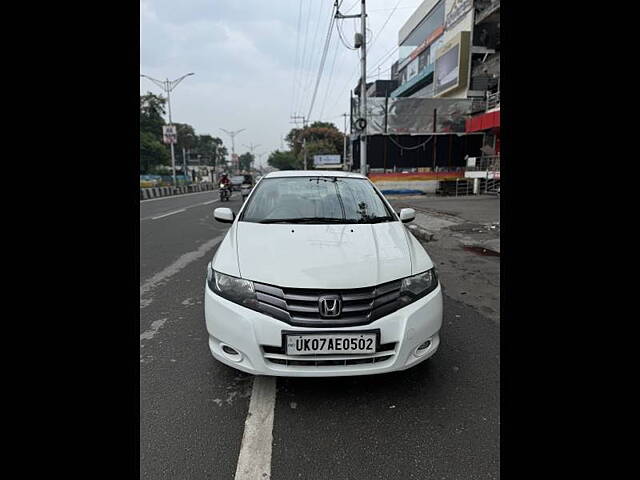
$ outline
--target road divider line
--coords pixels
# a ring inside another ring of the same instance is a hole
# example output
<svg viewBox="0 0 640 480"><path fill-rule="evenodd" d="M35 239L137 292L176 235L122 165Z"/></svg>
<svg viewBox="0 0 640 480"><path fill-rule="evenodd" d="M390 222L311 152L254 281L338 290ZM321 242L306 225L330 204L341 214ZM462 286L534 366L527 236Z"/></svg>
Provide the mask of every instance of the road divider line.
<svg viewBox="0 0 640 480"><path fill-rule="evenodd" d="M158 285L177 273L192 262L202 257L224 238L224 234L216 237L202 244L197 250L183 254L172 264L153 276L140 286L140 309L144 308L150 304L150 301L143 301L142 297L154 289ZM202 271L202 277L203 285L206 272Z"/></svg>
<svg viewBox="0 0 640 480"><path fill-rule="evenodd" d="M219 201L218 199L213 199L215 200L208 201L201 204L202 205L208 205L213 203Z"/></svg>
<svg viewBox="0 0 640 480"><path fill-rule="evenodd" d="M186 211L186 209L182 209L178 210L164 214L159 216L153 217L150 219L155 220L162 218L179 213Z"/></svg>
<svg viewBox="0 0 640 480"><path fill-rule="evenodd" d="M276 378L268 376L255 376L252 388L252 392L235 475L235 480L269 480L271 476L271 464L274 416L276 393Z"/></svg>

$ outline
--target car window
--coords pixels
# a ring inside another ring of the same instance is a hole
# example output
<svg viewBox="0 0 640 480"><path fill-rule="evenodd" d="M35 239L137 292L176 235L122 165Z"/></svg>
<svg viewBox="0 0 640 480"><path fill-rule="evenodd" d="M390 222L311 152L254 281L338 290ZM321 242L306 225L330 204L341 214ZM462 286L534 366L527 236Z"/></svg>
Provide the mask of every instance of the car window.
<svg viewBox="0 0 640 480"><path fill-rule="evenodd" d="M377 223L397 220L394 214L390 211L367 179L338 177L304 177L272 178L263 179L257 187L239 221L261 223Z"/></svg>

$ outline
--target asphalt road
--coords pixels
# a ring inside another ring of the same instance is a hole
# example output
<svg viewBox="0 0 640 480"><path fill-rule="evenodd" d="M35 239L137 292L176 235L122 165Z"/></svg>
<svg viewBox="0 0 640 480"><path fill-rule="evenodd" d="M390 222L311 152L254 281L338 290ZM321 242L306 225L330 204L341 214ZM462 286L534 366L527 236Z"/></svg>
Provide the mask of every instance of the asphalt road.
<svg viewBox="0 0 640 480"><path fill-rule="evenodd" d="M445 316L440 349L431 360L405 372L384 375L330 379L277 379L270 459L271 479L486 479L499 478L499 326L471 308L445 296ZM220 364L209 355L203 312L205 269L229 226L213 220L212 210L220 204L216 191L147 201L140 203L140 476L144 479L234 479L252 393L253 377ZM226 205L237 212L242 202L237 191Z"/></svg>

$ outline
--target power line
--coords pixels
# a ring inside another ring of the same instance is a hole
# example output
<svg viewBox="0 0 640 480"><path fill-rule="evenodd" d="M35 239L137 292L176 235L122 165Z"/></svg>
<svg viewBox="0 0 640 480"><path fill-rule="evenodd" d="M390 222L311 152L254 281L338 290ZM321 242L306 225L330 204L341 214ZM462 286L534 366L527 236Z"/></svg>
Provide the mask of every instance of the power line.
<svg viewBox="0 0 640 480"><path fill-rule="evenodd" d="M298 111L298 104L300 103L302 94L302 83L304 82L303 77L305 76L306 54L308 35L309 24L311 15L311 4L312 0L309 0L309 6L306 24L302 57L301 56L300 74L298 80L298 84L297 93L299 93L297 100L294 104L294 111ZM300 0L302 4L303 0Z"/></svg>
<svg viewBox="0 0 640 480"><path fill-rule="evenodd" d="M388 135L388 138L397 146L402 150L415 150L423 147L433 139L433 135L429 137L426 141L418 145L411 147L405 147L396 142L391 135Z"/></svg>
<svg viewBox="0 0 640 480"><path fill-rule="evenodd" d="M340 23L336 22L336 28L338 32L339 37L341 41L346 48L350 50L357 50L357 48L350 46L344 37L344 33L340 27Z"/></svg>
<svg viewBox="0 0 640 480"><path fill-rule="evenodd" d="M321 59L317 77L313 94L307 116L307 118L310 118L313 108L319 85L322 75L327 54L333 31L333 27L335 20L336 5L334 3L334 7L332 8L328 31L327 32L326 39Z"/></svg>
<svg viewBox="0 0 640 480"><path fill-rule="evenodd" d="M380 34L384 29L387 24L395 12L399 5L401 1L402 0L398 0L398 1L395 6L391 12L378 32L373 39L370 48L374 45Z"/></svg>
<svg viewBox="0 0 640 480"><path fill-rule="evenodd" d="M378 61L375 66L373 66L371 71L373 71L379 66L389 59L395 52L399 50L399 46L397 46L394 48Z"/></svg>
<svg viewBox="0 0 640 480"><path fill-rule="evenodd" d="M319 6L318 13L315 31L313 39L311 43L312 48L312 52L315 52L317 50L316 46L317 42L318 34L320 27L322 16L323 7L324 3L320 1ZM305 86L303 94L303 98L307 98L309 90L311 89L313 84L313 80L314 80L312 75L307 75L305 81ZM314 59L313 55L309 55L309 62L308 66L305 71L313 69ZM303 109L304 101L300 106L300 109Z"/></svg>
<svg viewBox="0 0 640 480"><path fill-rule="evenodd" d="M294 72L292 84L291 95L292 93L291 102L291 108L293 112L296 95L296 83L298 71L299 61L300 34L300 27L302 12L302 1L300 1L299 6L297 26L296 41L296 46L294 64Z"/></svg>
<svg viewBox="0 0 640 480"><path fill-rule="evenodd" d="M338 50L338 46L336 45L335 47L333 59L326 90L322 106L320 113L320 119L322 118L324 111L330 88L333 83L333 73L335 65ZM337 27L337 21L335 24L336 24Z"/></svg>

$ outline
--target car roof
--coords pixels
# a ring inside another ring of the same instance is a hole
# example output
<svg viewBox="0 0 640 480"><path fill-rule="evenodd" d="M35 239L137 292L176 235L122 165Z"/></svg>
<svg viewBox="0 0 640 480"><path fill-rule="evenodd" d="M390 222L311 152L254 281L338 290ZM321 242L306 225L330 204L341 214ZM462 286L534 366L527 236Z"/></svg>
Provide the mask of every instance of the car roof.
<svg viewBox="0 0 640 480"><path fill-rule="evenodd" d="M310 176L314 177L339 177L362 178L366 178L365 176L357 172L339 171L310 170L309 170L290 170L286 171L282 171L270 172L262 178L300 177Z"/></svg>

